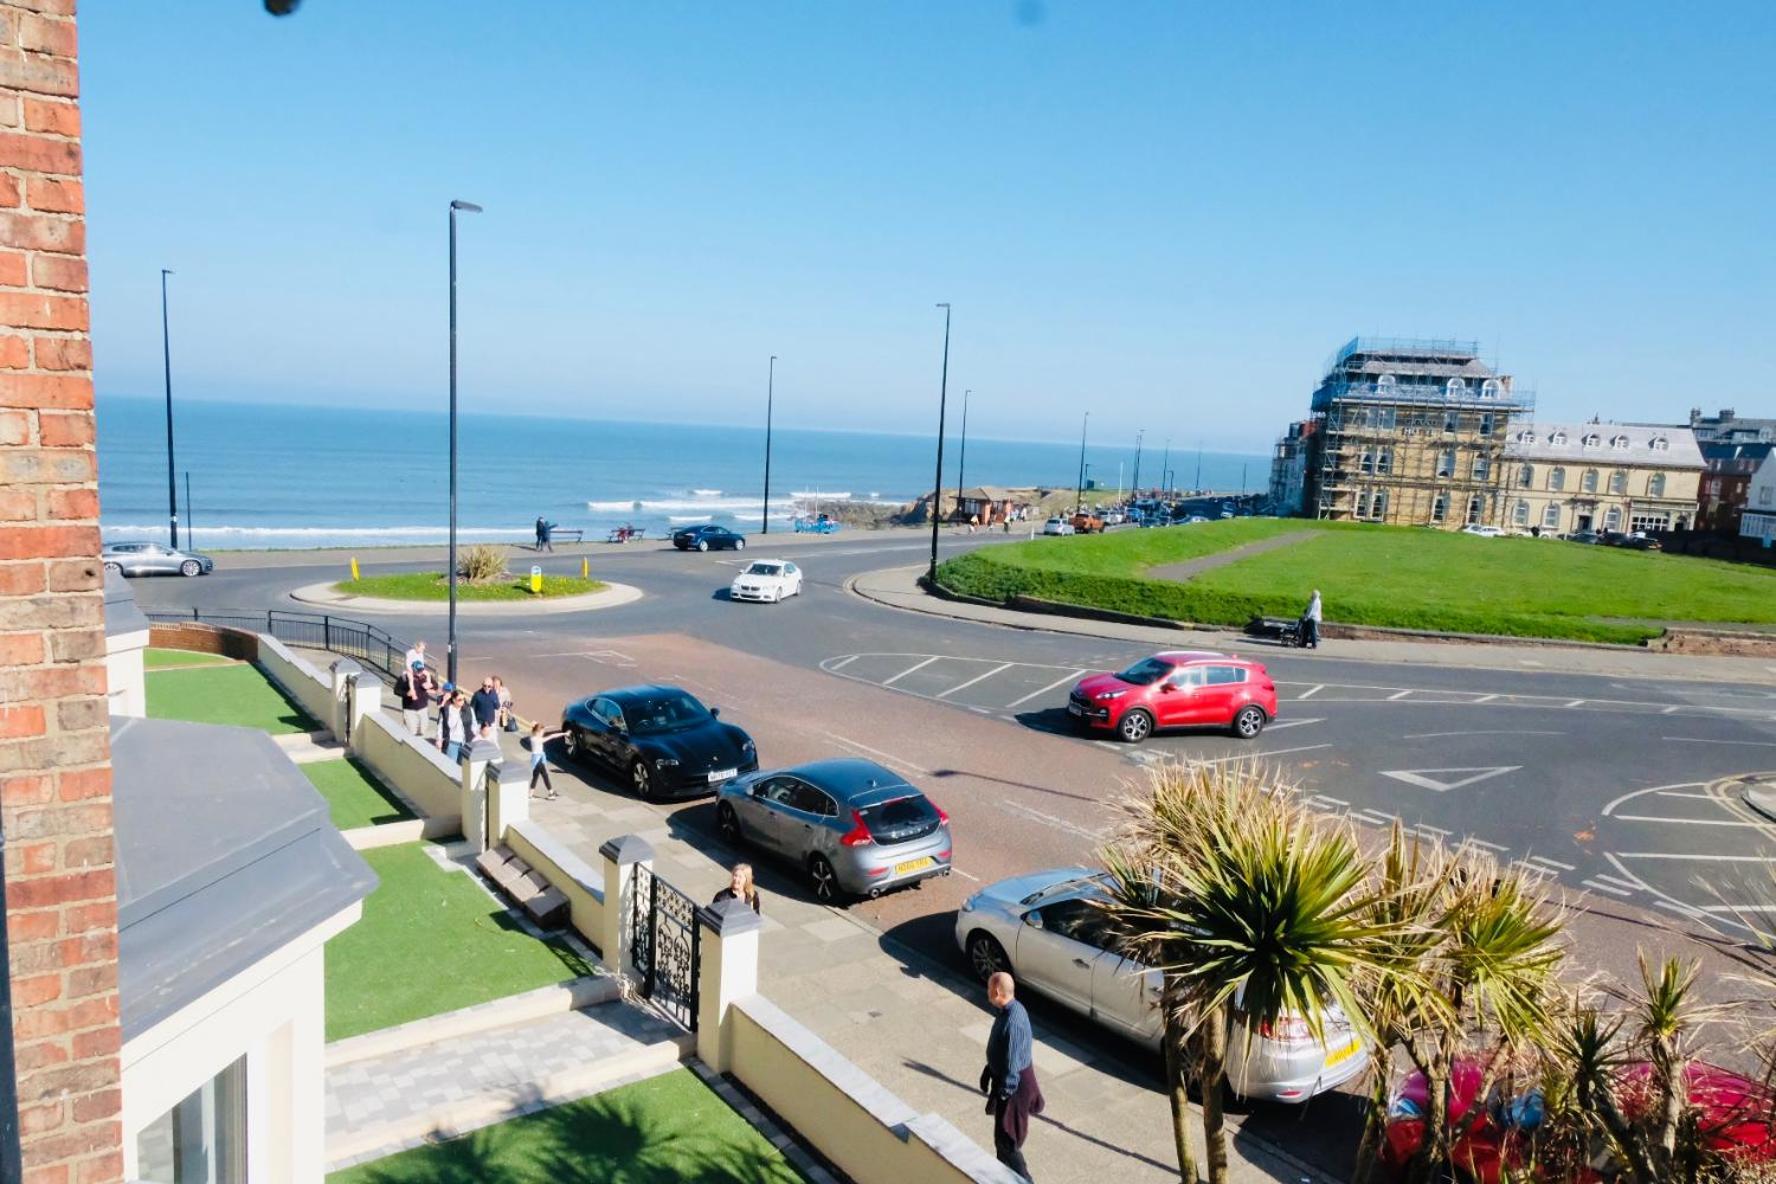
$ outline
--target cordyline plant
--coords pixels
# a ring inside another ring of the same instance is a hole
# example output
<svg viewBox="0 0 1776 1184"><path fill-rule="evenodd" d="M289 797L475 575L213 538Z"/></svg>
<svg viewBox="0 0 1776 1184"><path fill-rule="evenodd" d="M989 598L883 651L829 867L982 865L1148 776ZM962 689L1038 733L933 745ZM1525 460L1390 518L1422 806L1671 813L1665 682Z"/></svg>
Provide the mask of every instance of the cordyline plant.
<svg viewBox="0 0 1776 1184"><path fill-rule="evenodd" d="M1193 1184L1197 1177L1188 1139L1188 1086L1199 1082L1209 1184L1229 1179L1222 1088L1232 1040L1247 1041L1285 1016L1301 1017L1319 1039L1336 1007L1364 1035L1368 1034L1356 985L1363 977L1417 974L1400 960L1401 934L1379 907L1370 865L1349 825L1301 809L1292 790L1253 765L1166 765L1152 774L1147 789L1124 802L1124 825L1102 853L1108 887L1104 910L1119 950L1162 975L1162 1014L1175 1143L1182 1176Z"/></svg>
<svg viewBox="0 0 1776 1184"><path fill-rule="evenodd" d="M476 583L484 583L504 578L507 574L507 554L503 548L487 545L476 545L469 548L459 557L457 574L461 579Z"/></svg>

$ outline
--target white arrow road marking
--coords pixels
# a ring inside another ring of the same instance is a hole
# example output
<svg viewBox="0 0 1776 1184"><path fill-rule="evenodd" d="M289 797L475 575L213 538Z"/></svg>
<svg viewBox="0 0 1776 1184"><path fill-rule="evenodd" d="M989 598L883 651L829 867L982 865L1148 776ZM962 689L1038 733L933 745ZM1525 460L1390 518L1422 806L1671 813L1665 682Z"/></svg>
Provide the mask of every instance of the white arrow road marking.
<svg viewBox="0 0 1776 1184"><path fill-rule="evenodd" d="M1380 771L1381 775L1418 787L1439 792L1444 792L1464 787L1517 770L1522 766L1502 766L1498 767L1473 767L1384 771ZM1468 776L1449 779L1434 774L1469 774Z"/></svg>

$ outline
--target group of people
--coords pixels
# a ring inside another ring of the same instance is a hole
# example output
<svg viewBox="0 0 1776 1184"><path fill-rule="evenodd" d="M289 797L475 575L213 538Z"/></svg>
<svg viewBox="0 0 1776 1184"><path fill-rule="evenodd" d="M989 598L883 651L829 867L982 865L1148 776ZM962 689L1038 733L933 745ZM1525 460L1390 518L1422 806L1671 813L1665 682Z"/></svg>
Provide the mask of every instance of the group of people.
<svg viewBox="0 0 1776 1184"><path fill-rule="evenodd" d="M545 551L553 552L552 535L558 524L548 520L540 515L535 521L535 549L540 552Z"/></svg>
<svg viewBox="0 0 1776 1184"><path fill-rule="evenodd" d="M441 683L425 661L426 642L419 641L404 654L404 668L394 682L394 692L400 700L404 727L414 736L424 738L432 706L437 707L431 742L452 762L459 760L464 750L479 739L497 745L499 732L521 730L511 693L500 675L485 675L478 689L470 691L447 680ZM526 742L530 757L532 793L540 781L549 800L559 796L551 781L545 755L545 745L561 733L548 733L540 722L532 723Z"/></svg>

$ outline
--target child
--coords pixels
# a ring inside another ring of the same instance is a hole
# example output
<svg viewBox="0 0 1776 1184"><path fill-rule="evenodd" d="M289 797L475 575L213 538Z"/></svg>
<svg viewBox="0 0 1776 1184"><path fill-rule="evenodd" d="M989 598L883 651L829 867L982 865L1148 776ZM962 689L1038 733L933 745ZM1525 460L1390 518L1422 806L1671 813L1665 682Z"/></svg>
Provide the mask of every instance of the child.
<svg viewBox="0 0 1776 1184"><path fill-rule="evenodd" d="M544 795L545 800L555 800L560 796L553 786L546 761L545 748L547 742L565 735L565 730L546 733L540 720L532 725L528 741L531 771L530 792L534 797L538 780L542 781L546 791Z"/></svg>

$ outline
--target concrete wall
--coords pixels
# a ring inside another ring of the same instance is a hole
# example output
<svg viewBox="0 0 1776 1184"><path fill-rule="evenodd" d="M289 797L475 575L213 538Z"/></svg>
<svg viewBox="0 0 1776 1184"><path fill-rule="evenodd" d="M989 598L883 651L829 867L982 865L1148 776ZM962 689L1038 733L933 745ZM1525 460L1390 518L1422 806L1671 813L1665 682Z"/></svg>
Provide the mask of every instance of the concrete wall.
<svg viewBox="0 0 1776 1184"><path fill-rule="evenodd" d="M732 1042L731 1073L823 1155L858 1184L928 1184L1015 1184L1018 1178L948 1122L933 1114L921 1115L763 997L755 995L734 1002L728 1013Z"/></svg>
<svg viewBox="0 0 1776 1184"><path fill-rule="evenodd" d="M269 635L261 634L258 643L258 666L322 727L326 727L334 714L334 699L329 676Z"/></svg>
<svg viewBox="0 0 1776 1184"><path fill-rule="evenodd" d="M449 829L441 833L459 833L461 828L461 768L449 761L432 745L412 735L380 713L364 716L352 740L356 755L399 793L427 820L449 821Z"/></svg>
<svg viewBox="0 0 1776 1184"><path fill-rule="evenodd" d="M576 855L539 823L527 820L504 828L504 843L531 867L567 896L571 907L572 925L584 939L602 954L605 895L603 889L604 873ZM490 835L490 842L497 845L500 840Z"/></svg>
<svg viewBox="0 0 1776 1184"><path fill-rule="evenodd" d="M131 632L107 635L106 661L109 709L110 715L142 718L146 716L145 680L143 654L150 641L150 630L140 630Z"/></svg>

